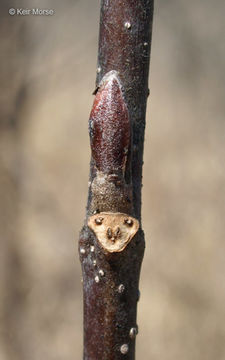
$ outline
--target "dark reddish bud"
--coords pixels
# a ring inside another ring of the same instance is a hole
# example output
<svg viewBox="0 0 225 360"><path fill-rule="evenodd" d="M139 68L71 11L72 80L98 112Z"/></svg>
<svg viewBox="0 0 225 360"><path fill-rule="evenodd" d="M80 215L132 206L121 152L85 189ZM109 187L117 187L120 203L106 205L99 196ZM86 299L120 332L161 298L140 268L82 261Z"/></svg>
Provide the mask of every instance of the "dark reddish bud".
<svg viewBox="0 0 225 360"><path fill-rule="evenodd" d="M92 156L95 162L97 169L105 173L113 173L123 171L125 170L126 161L130 140L130 124L128 110L121 89L121 84L116 71L111 71L105 75L100 84L99 89L95 97L92 110L90 115L89 126L91 144Z"/></svg>

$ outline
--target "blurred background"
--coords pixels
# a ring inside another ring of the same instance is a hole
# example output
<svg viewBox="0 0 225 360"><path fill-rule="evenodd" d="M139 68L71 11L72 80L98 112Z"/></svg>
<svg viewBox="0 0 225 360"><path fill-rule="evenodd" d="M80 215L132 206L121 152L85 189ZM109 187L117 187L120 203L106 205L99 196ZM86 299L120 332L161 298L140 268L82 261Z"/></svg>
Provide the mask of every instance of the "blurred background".
<svg viewBox="0 0 225 360"><path fill-rule="evenodd" d="M92 103L96 69L99 11L99 0L27 0L13 1L3 0L0 4L0 218L0 360L78 360L82 358L82 298L81 273L77 249L78 236L85 214L90 153L87 123ZM146 248L141 277L141 297L138 310L139 334L137 338L137 359L156 360L225 360L225 284L224 201L225 173L224 169L225 99L225 44L224 1L196 0L156 0L153 33L150 79L151 94L148 103L144 164L143 193L143 225L146 237ZM8 10L15 7L26 8L36 7L54 9L54 16L10 16Z"/></svg>

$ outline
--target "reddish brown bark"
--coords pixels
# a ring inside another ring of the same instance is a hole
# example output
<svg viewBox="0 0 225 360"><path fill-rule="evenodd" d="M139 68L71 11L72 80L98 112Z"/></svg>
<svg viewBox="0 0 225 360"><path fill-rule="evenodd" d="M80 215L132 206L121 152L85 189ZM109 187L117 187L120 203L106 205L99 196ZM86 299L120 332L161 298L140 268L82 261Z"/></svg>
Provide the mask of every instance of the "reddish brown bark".
<svg viewBox="0 0 225 360"><path fill-rule="evenodd" d="M141 226L141 195L143 146L145 122L146 101L148 94L148 78L153 8L153 0L126 0L122 1L102 0L100 26L98 68L96 94L89 122L89 127L92 155L90 171L90 180L86 220L80 235L79 249L83 275L84 309L84 360L111 360L124 359L135 360L135 336L137 332L136 315L137 303L139 296L138 284L141 265L144 252L144 236ZM139 231L133 231L134 224Z"/></svg>

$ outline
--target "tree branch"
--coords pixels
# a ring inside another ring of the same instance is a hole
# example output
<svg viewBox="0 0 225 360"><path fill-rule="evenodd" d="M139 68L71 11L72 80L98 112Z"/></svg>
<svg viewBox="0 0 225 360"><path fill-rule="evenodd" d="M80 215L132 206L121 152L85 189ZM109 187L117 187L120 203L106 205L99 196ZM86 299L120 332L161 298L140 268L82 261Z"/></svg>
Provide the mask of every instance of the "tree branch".
<svg viewBox="0 0 225 360"><path fill-rule="evenodd" d="M92 154L90 172L89 193L85 223L80 235L79 249L83 275L84 309L84 360L111 360L124 359L133 360L135 356L135 337L138 332L136 322L136 310L139 293L138 287L140 270L144 251L144 236L141 226L141 195L143 150L146 104L148 93L148 78L153 8L153 0L128 0L120 1L102 0L101 9L98 65L95 98L89 121L89 130Z"/></svg>

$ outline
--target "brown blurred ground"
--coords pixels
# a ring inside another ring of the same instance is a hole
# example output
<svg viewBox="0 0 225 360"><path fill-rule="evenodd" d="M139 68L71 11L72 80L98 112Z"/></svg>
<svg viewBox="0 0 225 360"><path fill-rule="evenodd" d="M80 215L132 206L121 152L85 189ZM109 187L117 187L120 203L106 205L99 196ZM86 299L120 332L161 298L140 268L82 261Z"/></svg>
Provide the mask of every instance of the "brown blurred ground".
<svg viewBox="0 0 225 360"><path fill-rule="evenodd" d="M0 360L79 360L82 356L82 309L81 274L77 251L78 233L82 225L85 209L90 155L87 122L93 98L91 94L94 89L97 48L99 1L85 0L4 1L0 5L0 231ZM150 80L151 94L148 105L143 182L143 225L146 236L146 249L141 278L141 298L138 311L139 334L137 341L137 359L156 360L225 360L225 320L224 201L224 133L225 92L224 1L178 0L169 1L157 0L155 6L155 12ZM56 12L52 17L8 16L9 7L52 7Z"/></svg>

